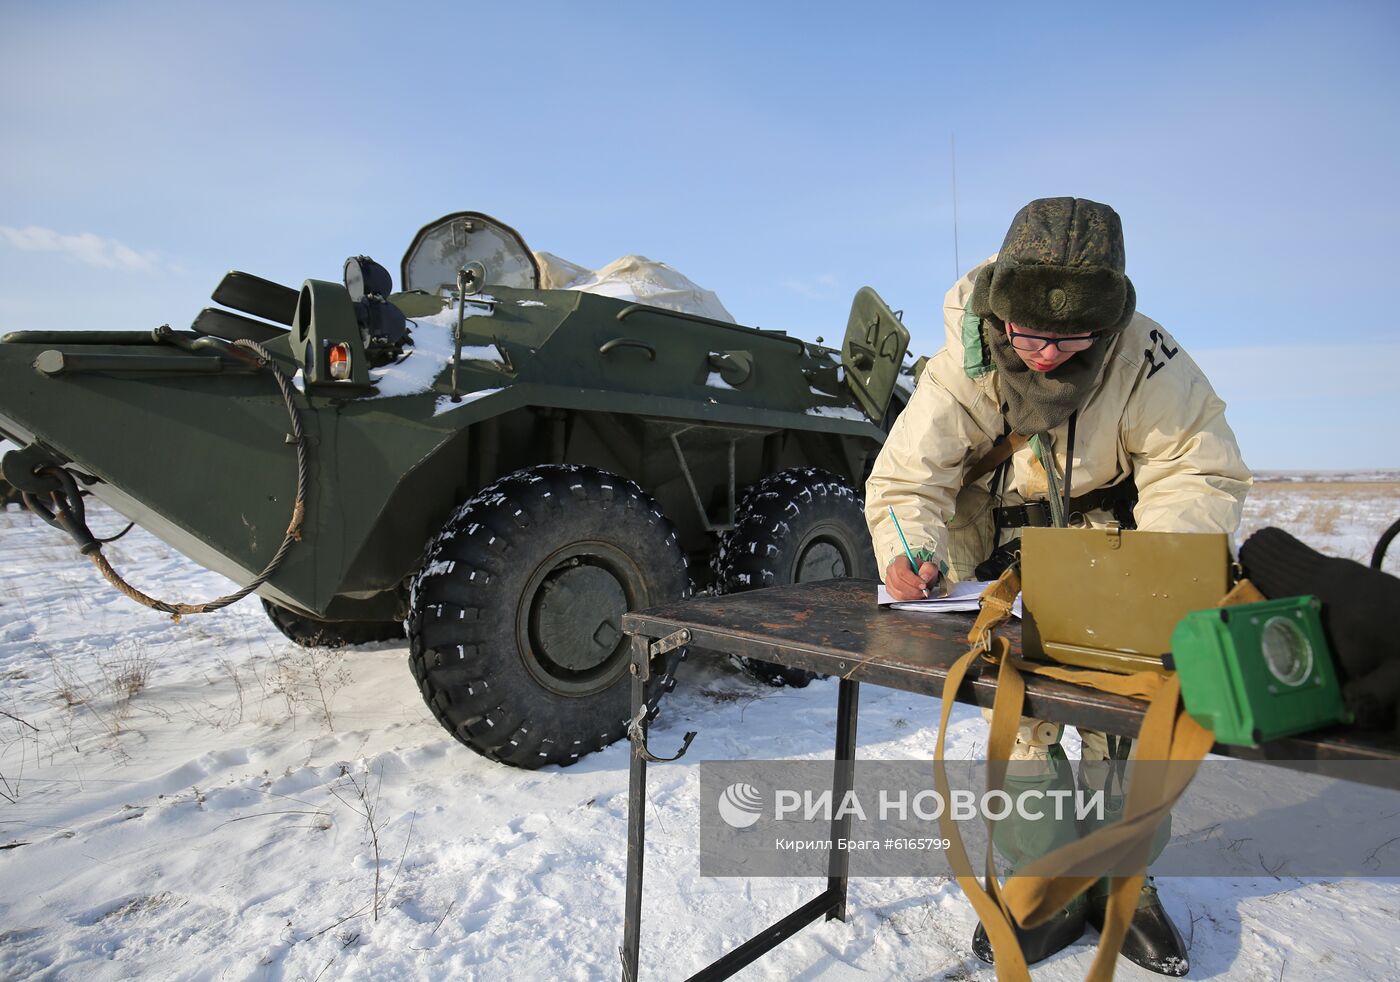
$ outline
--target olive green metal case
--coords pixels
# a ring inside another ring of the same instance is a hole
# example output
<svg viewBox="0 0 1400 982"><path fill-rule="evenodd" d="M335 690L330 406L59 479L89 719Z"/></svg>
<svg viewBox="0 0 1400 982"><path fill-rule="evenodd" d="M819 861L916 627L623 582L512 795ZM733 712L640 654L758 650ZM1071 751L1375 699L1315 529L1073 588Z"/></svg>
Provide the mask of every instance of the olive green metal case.
<svg viewBox="0 0 1400 982"><path fill-rule="evenodd" d="M1026 528L1022 537L1021 552L1024 613L1022 639L1024 655L1029 658L1112 672L1165 671L1161 658L1171 650L1172 631L1189 611L1215 606L1229 589L1230 561L1228 538L1222 533L1178 533L1091 529Z"/></svg>

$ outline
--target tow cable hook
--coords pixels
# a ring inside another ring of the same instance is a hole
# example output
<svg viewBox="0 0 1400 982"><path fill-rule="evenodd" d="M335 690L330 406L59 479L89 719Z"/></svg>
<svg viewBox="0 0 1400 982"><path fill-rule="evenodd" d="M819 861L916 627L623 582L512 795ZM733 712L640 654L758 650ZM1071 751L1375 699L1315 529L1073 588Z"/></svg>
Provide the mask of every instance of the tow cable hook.
<svg viewBox="0 0 1400 982"><path fill-rule="evenodd" d="M177 623L186 614L214 612L242 599L263 585L279 567L294 542L300 542L309 476L307 445L291 383L265 347L251 340L240 339L228 347L242 349L252 354L233 353L241 360L252 359L271 374L278 387L289 416L291 433L286 440L296 451L296 490L291 517L281 544L260 574L239 590L214 600L196 604L163 601L149 596L125 581L111 566L102 552L102 545L125 535L132 525L117 535L106 539L97 539L87 527L81 493L71 472L59 465L45 464L34 468L33 475L49 477L58 483L59 488L46 492L48 502L39 494L23 492L24 503L48 524L65 532L76 541L80 553L88 558L107 582L130 599L148 608L170 615ZM154 335L157 341L174 340L173 336L157 330Z"/></svg>
<svg viewBox="0 0 1400 982"><path fill-rule="evenodd" d="M65 532L74 539L81 554L87 556L100 551L102 542L95 538L86 524L82 495L72 474L63 467L50 464L35 468L34 475L51 477L59 483L59 489L47 492L48 503L41 495L23 491L23 499L27 507L48 524Z"/></svg>

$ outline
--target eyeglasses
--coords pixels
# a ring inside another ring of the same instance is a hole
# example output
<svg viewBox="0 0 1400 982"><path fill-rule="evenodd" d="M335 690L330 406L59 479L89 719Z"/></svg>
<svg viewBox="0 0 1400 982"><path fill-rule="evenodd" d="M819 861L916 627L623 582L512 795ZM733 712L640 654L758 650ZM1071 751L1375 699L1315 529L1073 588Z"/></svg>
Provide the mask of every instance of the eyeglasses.
<svg viewBox="0 0 1400 982"><path fill-rule="evenodd" d="M1040 336L1022 333L1013 325L1007 325L1010 329L1010 340L1013 347L1019 350L1030 352L1039 352L1053 344L1061 352L1068 353L1084 351L1092 347L1098 337L1095 333L1073 336Z"/></svg>

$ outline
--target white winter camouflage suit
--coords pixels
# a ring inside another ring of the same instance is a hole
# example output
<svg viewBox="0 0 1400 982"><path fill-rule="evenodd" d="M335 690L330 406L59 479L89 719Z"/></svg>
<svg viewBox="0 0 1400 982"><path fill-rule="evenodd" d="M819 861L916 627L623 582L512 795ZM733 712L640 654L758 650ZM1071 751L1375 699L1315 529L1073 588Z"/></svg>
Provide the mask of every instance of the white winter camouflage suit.
<svg viewBox="0 0 1400 982"><path fill-rule="evenodd" d="M1072 498L1133 478L1139 491L1134 517L1139 530L1235 533L1240 522L1244 497L1252 482L1220 400L1197 365L1160 325L1140 313L1112 340L1095 391L1079 411L1075 437ZM955 284L944 299L947 345L928 361L908 406L900 415L876 461L866 488L866 514L880 571L905 552L888 513L892 506L913 550L926 549L949 564L950 579L971 579L973 567L988 557L994 546L991 507L1045 499L1047 483L1044 471L1029 445L1013 455L1001 502L991 501L991 474L962 489L964 471L982 459L1005 429L994 363L981 359L975 316L964 314L980 264ZM1059 736L1059 726L1024 719L1013 758L1039 757ZM1067 422L1049 433L1058 478L1063 479ZM1086 759L1104 757L1103 735L1082 730ZM1113 517L1103 510L1084 516L1091 525L1105 525ZM966 359L964 330L975 346L972 359Z"/></svg>

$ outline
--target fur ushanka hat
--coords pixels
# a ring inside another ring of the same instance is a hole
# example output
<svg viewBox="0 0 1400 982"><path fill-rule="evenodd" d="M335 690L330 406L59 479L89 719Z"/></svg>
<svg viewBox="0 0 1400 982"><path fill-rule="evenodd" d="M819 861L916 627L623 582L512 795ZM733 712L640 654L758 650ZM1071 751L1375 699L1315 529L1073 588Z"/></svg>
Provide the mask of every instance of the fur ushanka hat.
<svg viewBox="0 0 1400 982"><path fill-rule="evenodd" d="M1125 274L1125 252L1120 218L1110 206L1084 199L1062 197L1033 200L1014 217L996 261L982 268L975 282L969 306L975 315L1009 321L1026 331L1050 334L1115 333L1127 326L1134 312L1136 299L1133 285Z"/></svg>

